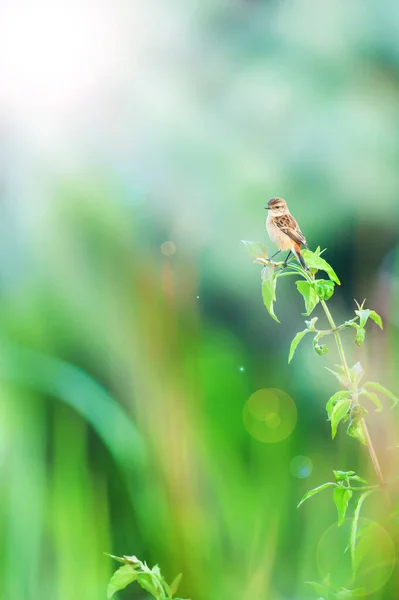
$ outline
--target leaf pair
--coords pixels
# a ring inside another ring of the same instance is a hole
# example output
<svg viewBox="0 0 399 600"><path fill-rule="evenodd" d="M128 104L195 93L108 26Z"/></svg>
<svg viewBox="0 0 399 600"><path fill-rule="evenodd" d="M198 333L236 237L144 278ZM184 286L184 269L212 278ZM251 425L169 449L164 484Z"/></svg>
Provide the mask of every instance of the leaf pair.
<svg viewBox="0 0 399 600"><path fill-rule="evenodd" d="M334 439L336 435L338 427L340 423L349 421L347 432L348 435L357 439L362 443L366 445L367 443L365 436L363 420L367 410L358 404L352 405L352 391L348 390L344 390L336 393L328 400L326 407L328 417L331 423L332 435L332 439Z"/></svg>
<svg viewBox="0 0 399 600"><path fill-rule="evenodd" d="M301 341L308 333L312 332L316 332L314 325L318 318L316 317L310 321L306 321L307 328L300 332L298 332L292 341L290 346L290 350L288 359L288 363L290 363L295 353L296 349ZM319 341L324 334L324 332L318 332L314 338L313 343L314 348L315 352L321 356L325 355L329 350L328 345L320 345Z"/></svg>
<svg viewBox="0 0 399 600"><path fill-rule="evenodd" d="M305 249L302 252L306 263L308 267L314 275L319 269L326 272L330 279L332 281L338 285L340 285L340 281L337 275L332 267L321 256L322 252L319 246L315 251L315 252Z"/></svg>
<svg viewBox="0 0 399 600"><path fill-rule="evenodd" d="M311 497L321 492L322 491L331 487L347 490L355 491L356 487L352 489L352 483L357 482L367 484L366 480L360 477L353 471L345 471L333 470L335 482L327 482L307 492L302 498L297 507L298 508L307 500ZM337 501L340 507L337 506L340 521L342 518L342 514L343 508L346 504L345 513L347 507L346 498L340 497L343 494L340 492L337 496ZM347 497L349 503L349 501L351 496ZM335 502L335 495L334 500Z"/></svg>
<svg viewBox="0 0 399 600"><path fill-rule="evenodd" d="M181 578L181 574L176 577L172 584L168 585L162 576L157 564L150 570L146 563L141 561L134 556L126 556L120 557L109 555L116 560L124 564L112 576L107 589L107 596L108 600L112 598L115 593L123 589L135 581L145 590L151 594L157 600L171 600L177 591ZM183 600L176 598L174 600Z"/></svg>
<svg viewBox="0 0 399 600"><path fill-rule="evenodd" d="M299 292L304 298L306 313L306 317L311 314L318 303L323 300L329 300L334 293L335 283L332 281L322 279L318 279L311 282L304 280L300 280L296 281L296 285Z"/></svg>
<svg viewBox="0 0 399 600"><path fill-rule="evenodd" d="M357 387L364 375L364 370L360 362L357 362L353 367L347 370L341 365L336 365L338 372L333 370L326 367L328 371L335 375L335 376L341 385L346 388L350 388Z"/></svg>
<svg viewBox="0 0 399 600"><path fill-rule="evenodd" d="M382 329L383 329L382 319L381 318L376 311L368 309L363 309L363 305L360 307L358 303L358 310L355 310L355 313L359 319L359 323L355 320L349 321L346 324L356 329L355 343L360 346L364 343L366 335L365 327L369 318L372 320Z"/></svg>

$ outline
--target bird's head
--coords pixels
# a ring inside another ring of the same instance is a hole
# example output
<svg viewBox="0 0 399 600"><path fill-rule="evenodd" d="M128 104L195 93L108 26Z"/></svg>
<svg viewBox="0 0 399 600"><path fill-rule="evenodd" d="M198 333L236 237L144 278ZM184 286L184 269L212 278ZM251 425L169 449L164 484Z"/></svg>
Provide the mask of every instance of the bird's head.
<svg viewBox="0 0 399 600"><path fill-rule="evenodd" d="M285 214L289 213L289 210L286 202L284 199L275 197L270 200L264 209L269 210L272 215L277 217Z"/></svg>

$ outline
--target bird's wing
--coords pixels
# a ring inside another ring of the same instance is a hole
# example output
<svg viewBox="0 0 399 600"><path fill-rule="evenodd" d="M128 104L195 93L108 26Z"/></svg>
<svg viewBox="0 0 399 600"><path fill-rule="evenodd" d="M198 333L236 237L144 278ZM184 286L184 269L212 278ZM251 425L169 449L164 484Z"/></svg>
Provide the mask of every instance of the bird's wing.
<svg viewBox="0 0 399 600"><path fill-rule="evenodd" d="M290 215L284 215L275 218L275 225L284 233L288 236L295 242L299 244L307 247L307 242L305 237L301 231L295 219Z"/></svg>

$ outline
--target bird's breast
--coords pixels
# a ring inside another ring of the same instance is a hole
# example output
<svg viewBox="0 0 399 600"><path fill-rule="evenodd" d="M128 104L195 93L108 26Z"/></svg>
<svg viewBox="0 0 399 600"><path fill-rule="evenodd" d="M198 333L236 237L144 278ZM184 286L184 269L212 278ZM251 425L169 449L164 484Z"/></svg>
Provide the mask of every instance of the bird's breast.
<svg viewBox="0 0 399 600"><path fill-rule="evenodd" d="M268 218L266 222L266 226L268 234L271 240L280 250L289 250L293 247L293 242L291 238L281 231L274 223L273 219Z"/></svg>

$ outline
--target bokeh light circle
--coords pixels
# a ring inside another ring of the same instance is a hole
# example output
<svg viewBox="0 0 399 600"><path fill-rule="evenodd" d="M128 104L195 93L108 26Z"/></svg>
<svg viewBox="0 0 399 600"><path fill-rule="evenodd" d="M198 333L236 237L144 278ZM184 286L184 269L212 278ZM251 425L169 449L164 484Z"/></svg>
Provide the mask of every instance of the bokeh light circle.
<svg viewBox="0 0 399 600"><path fill-rule="evenodd" d="M173 256L176 252L177 249L175 243L169 240L164 242L161 245L161 251L164 256L168 257Z"/></svg>
<svg viewBox="0 0 399 600"><path fill-rule="evenodd" d="M349 549L345 552L349 542L352 522L351 518L346 520L340 528L336 523L329 527L321 537L317 549L317 564L322 580L329 575L332 588L337 589L342 587L350 589L364 589L363 596L373 594L384 586L390 578L393 572L396 560L394 543L388 532L376 522L360 517L358 527L356 576L353 580L351 566L351 554Z"/></svg>
<svg viewBox="0 0 399 600"><path fill-rule="evenodd" d="M293 458L290 463L290 471L293 476L300 479L306 478L310 476L312 472L313 468L313 464L310 458L305 456L298 455Z"/></svg>
<svg viewBox="0 0 399 600"><path fill-rule="evenodd" d="M294 402L290 396L282 390L275 388L267 388L259 390L252 394L244 406L243 411L243 422L246 429L251 436L257 440L264 443L276 443L285 439L291 434L295 427L297 422L297 410Z"/></svg>

